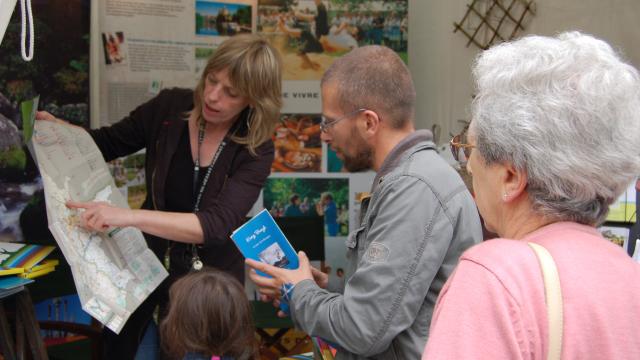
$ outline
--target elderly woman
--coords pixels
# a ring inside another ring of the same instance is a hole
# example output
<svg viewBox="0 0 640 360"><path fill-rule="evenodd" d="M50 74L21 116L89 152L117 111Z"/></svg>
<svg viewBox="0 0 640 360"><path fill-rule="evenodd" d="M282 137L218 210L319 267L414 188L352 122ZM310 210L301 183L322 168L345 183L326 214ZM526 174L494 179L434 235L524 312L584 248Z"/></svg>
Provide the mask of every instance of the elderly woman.
<svg viewBox="0 0 640 360"><path fill-rule="evenodd" d="M502 237L475 246L464 253L456 270L441 292L431 325L430 336L422 359L547 359L550 341L544 282L537 256L528 243L538 244L547 249L556 264L563 304L559 332L562 336L559 356L568 359L640 359L640 265L632 261L622 249L604 239L595 228L605 219L609 206L640 173L640 80L637 70L622 61L605 42L574 32L551 38L534 36L497 46L483 53L475 63L474 73L477 83L477 95L474 100L468 142L451 141L456 155L465 157L467 169L472 173L476 202L489 230Z"/></svg>

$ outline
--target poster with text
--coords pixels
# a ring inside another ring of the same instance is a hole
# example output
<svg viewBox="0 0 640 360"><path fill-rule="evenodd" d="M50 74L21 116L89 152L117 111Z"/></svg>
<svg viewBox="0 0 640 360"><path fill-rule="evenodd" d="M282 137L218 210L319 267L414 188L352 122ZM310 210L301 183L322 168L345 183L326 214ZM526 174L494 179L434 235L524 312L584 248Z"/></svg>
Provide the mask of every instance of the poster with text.
<svg viewBox="0 0 640 360"><path fill-rule="evenodd" d="M194 88L207 61L221 42L236 34L256 32L257 0L177 0L167 1L145 0L105 0L99 2L99 34L94 35L94 40L102 45L99 66L99 120L95 125L107 125L119 121L139 105L151 99L164 88L175 87Z"/></svg>

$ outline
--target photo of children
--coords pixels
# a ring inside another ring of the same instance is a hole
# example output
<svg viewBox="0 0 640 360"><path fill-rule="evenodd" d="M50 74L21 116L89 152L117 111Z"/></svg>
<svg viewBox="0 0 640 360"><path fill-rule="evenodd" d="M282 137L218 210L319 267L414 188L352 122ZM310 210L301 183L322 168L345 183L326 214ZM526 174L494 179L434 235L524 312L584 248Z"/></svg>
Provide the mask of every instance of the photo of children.
<svg viewBox="0 0 640 360"><path fill-rule="evenodd" d="M330 66L334 59L356 47L371 44L384 45L395 50L407 62L408 18L408 0L387 1L379 0L362 1L350 0L259 0L258 13L258 32L266 36L280 52L284 61L284 80L319 80L324 71Z"/></svg>
<svg viewBox="0 0 640 360"><path fill-rule="evenodd" d="M320 172L322 160L322 143L320 137L320 117L316 115L300 114L283 114L280 122L276 127L273 137L275 149L275 157L272 166L272 172Z"/></svg>
<svg viewBox="0 0 640 360"><path fill-rule="evenodd" d="M290 261L287 258L278 243L273 243L258 254L260 260L271 265L282 268L289 264Z"/></svg>
<svg viewBox="0 0 640 360"><path fill-rule="evenodd" d="M103 48L105 59L105 63L108 65L117 64L121 64L125 63L126 56L125 55L125 46L124 41L125 41L123 32L104 32L102 34Z"/></svg>
<svg viewBox="0 0 640 360"><path fill-rule="evenodd" d="M195 31L196 35L216 36L231 36L240 33L250 33L252 30L252 21L251 6L246 4L238 4L204 1L195 1Z"/></svg>
<svg viewBox="0 0 640 360"><path fill-rule="evenodd" d="M324 216L325 228L325 236L347 236L349 227L348 205L349 187L349 180L345 178L333 178L327 179L311 178L269 178L266 183L263 193L263 206L268 209L273 217L302 216Z"/></svg>

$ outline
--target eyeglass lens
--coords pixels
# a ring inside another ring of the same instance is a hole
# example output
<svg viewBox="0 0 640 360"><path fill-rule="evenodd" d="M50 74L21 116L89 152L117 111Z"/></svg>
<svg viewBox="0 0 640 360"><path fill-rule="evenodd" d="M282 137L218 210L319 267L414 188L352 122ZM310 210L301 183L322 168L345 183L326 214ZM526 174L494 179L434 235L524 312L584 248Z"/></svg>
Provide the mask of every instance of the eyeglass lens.
<svg viewBox="0 0 640 360"><path fill-rule="evenodd" d="M461 135L457 135L452 138L451 143L451 151L453 156L456 161L461 162L466 162L469 158L471 153L472 147L466 144L466 136Z"/></svg>

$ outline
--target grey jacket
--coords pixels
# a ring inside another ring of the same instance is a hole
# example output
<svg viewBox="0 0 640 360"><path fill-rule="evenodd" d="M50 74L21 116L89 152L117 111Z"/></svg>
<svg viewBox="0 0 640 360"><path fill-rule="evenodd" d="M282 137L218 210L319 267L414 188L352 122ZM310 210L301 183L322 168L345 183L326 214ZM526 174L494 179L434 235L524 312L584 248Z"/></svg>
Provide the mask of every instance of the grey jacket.
<svg viewBox="0 0 640 360"><path fill-rule="evenodd" d="M421 130L411 134L395 147L385 160L375 178L370 197L362 201L359 228L350 234L346 242L348 265L346 282L342 294L330 285L329 290L321 289L310 279L296 284L290 306L295 325L312 336L317 336L339 345L337 359L419 359L426 343L433 310L440 290L456 265L462 252L483 238L477 210L471 195L454 169L437 154L429 131Z"/></svg>

